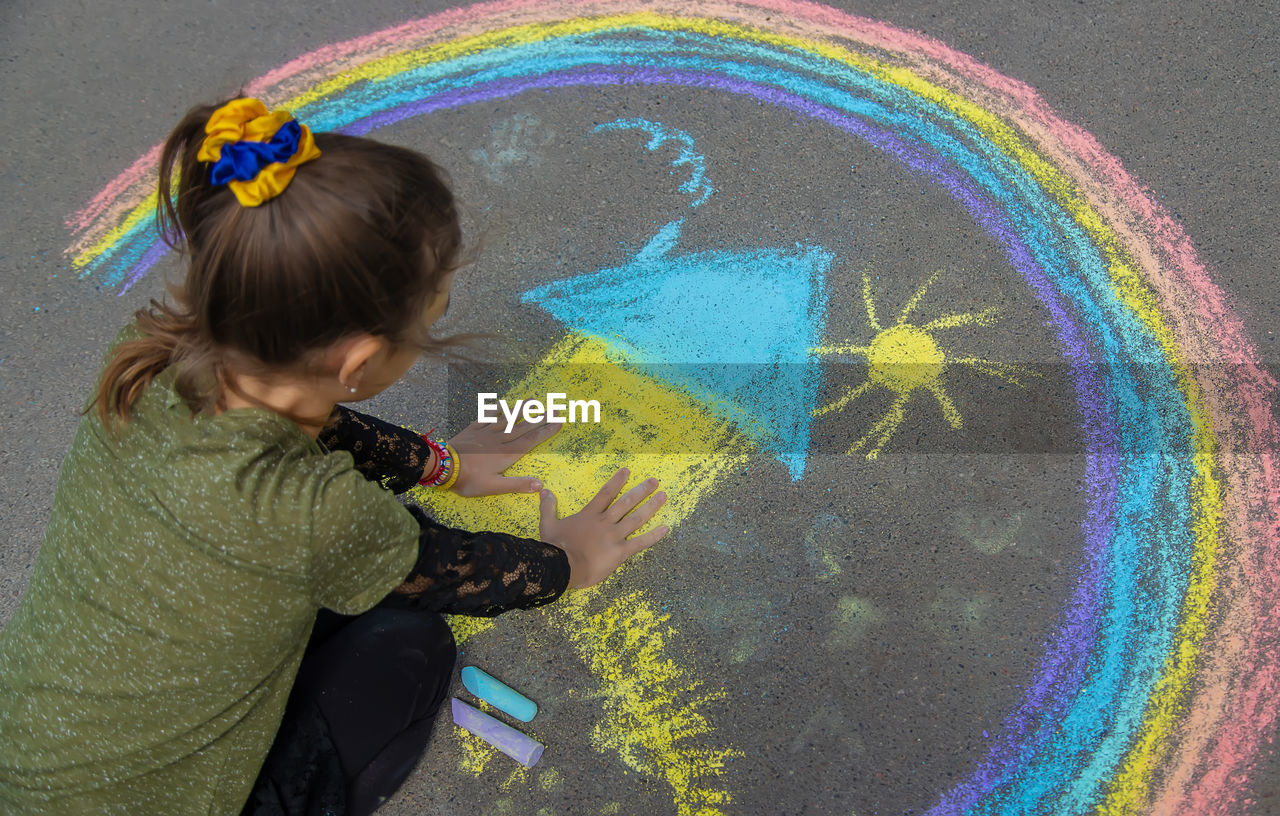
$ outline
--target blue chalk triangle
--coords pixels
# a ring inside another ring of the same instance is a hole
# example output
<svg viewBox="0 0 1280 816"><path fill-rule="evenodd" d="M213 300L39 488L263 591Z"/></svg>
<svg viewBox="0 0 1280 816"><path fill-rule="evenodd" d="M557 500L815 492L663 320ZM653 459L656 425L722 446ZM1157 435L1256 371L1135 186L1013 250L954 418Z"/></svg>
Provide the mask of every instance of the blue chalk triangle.
<svg viewBox="0 0 1280 816"><path fill-rule="evenodd" d="M825 277L834 255L820 247L798 245L794 248L675 253L682 220L665 226L627 265L554 282L524 293L521 301L538 305L573 330L602 339L626 363L687 392L770 447L797 481L804 473L820 370L812 350L824 335L826 307Z"/></svg>

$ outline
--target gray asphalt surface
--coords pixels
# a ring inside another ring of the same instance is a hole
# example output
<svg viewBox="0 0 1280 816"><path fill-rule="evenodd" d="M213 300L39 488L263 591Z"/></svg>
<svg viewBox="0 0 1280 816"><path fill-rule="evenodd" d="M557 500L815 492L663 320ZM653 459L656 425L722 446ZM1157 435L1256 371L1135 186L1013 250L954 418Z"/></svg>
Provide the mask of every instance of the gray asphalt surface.
<svg viewBox="0 0 1280 816"><path fill-rule="evenodd" d="M808 479L836 489L819 501L748 467L719 490L724 498L687 521L645 572L621 587L661 586L686 643L710 677L735 689L716 709L723 740L746 750L731 772L735 813L918 814L982 755L973 734L997 726L1016 700L1078 567L1081 456L1008 454L968 458L963 469L945 455L902 455L882 469L837 455L816 455ZM445 3L374 0L368 3L83 2L11 0L0 6L0 361L0 623L18 604L42 536L58 471L107 340L162 286L156 274L121 297L78 279L62 252L71 239L62 221L169 131L190 104L216 98L302 53L440 10ZM958 258L971 268L1002 266L999 249L969 241L965 216L929 187L882 169L870 149L864 158L883 221L848 231L843 195L823 186L844 165L825 150L837 137L784 114L714 97L639 89L487 106L390 127L379 136L426 150L449 169L485 247L479 264L455 289L451 328L497 331L534 358L557 336L554 322L516 307L516 295L568 264L583 271L622 264L663 223L687 211L662 162L624 139L594 141L591 166L582 166L582 144L593 123L621 116L652 116L696 132L720 194L686 224L683 242L696 247L731 246L763 231L779 243L810 240L865 263L933 270ZM1037 89L1055 110L1094 135L1181 222L1273 372L1279 372L1276 334L1280 138L1277 134L1280 22L1271 3L1154 3L909 2L837 2L841 9L930 35ZM584 670L534 615L517 617L476 644L469 657L528 679L562 748L525 779L490 771L476 779L458 769L459 746L444 721L425 761L385 813L674 813L666 788L625 773L618 761L586 744L599 702L564 690L589 687ZM1011 315L983 352L999 360L1054 359L1040 306L1009 278L960 282ZM424 427L458 409L430 385L438 370L426 365L370 406L388 419ZM774 559L770 541L799 549L826 536L856 540L862 556L839 588L814 580L815 555ZM831 301L853 303L829 318L828 336L853 336L863 317L856 278L832 284ZM1280 763L1272 753L1254 779L1257 813L1280 813ZM527 158L501 167L476 157L508 145L515 117L525 117ZM948 543L1007 535L1025 543L996 560ZM838 627L824 623L837 596L862 598ZM886 282L881 297L902 302L919 282Z"/></svg>

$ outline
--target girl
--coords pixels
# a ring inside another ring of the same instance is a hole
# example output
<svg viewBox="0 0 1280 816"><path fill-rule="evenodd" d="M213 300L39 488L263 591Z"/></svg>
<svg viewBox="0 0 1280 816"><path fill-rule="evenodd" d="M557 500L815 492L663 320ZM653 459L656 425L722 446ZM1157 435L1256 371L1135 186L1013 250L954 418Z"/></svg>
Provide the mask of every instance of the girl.
<svg viewBox="0 0 1280 816"><path fill-rule="evenodd" d="M456 648L440 612L486 615L553 602L569 587L591 586L668 532L664 526L630 539L665 500L650 479L619 496L628 474L621 469L581 512L558 519L554 496L534 480L500 474L556 428L529 424L504 435L496 425L473 425L444 445L335 404L372 398L400 378L424 350L439 347L427 330L445 312L462 241L453 198L432 162L411 151L339 134L312 134L288 115L244 98L190 111L163 146L157 220L168 243L187 254L188 270L171 306L153 301L119 337L61 471L47 533L20 608L0 636L0 801L6 814L368 814L397 789L421 755L452 674ZM419 482L468 496L540 491L541 541L445 528L392 496Z"/></svg>

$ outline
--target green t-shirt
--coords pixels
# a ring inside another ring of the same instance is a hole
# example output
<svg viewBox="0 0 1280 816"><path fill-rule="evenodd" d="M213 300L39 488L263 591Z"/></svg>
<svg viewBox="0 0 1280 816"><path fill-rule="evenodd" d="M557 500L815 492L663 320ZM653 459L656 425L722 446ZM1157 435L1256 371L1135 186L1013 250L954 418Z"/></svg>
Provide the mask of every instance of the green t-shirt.
<svg viewBox="0 0 1280 816"><path fill-rule="evenodd" d="M26 594L0 640L0 812L24 814L238 814L272 743L318 607L354 615L374 605L408 575L417 556L418 523L391 493L362 477L345 451L326 454L292 422L267 410L251 409L195 417L162 374L134 404L134 420L110 437L94 413L83 419L61 471L48 527Z"/></svg>

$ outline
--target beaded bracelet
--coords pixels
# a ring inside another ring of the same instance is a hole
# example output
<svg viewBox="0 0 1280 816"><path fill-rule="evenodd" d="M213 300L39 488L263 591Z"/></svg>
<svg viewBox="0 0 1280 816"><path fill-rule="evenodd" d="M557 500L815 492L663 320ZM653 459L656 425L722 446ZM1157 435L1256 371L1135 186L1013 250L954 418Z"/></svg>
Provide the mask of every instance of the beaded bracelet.
<svg viewBox="0 0 1280 816"><path fill-rule="evenodd" d="M438 443L429 437L429 433L420 435L422 439L436 454L436 465L431 472L419 480L419 484L447 490L453 486L457 479L460 472L460 457L451 445Z"/></svg>
<svg viewBox="0 0 1280 816"><path fill-rule="evenodd" d="M446 480L436 486L443 490L448 490L452 488L459 478L461 470L461 460L456 450L450 445L445 446L448 459L447 465L449 472L443 475Z"/></svg>
<svg viewBox="0 0 1280 816"><path fill-rule="evenodd" d="M432 471L421 478L418 483L424 486L430 486L435 479L440 475L442 468L443 458L440 454L441 446L431 439L430 435L435 432L435 427L429 431L419 435L423 441L432 451L436 453L436 463Z"/></svg>

